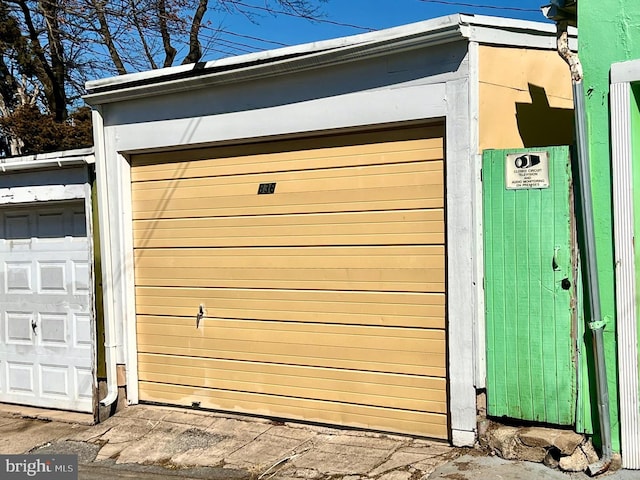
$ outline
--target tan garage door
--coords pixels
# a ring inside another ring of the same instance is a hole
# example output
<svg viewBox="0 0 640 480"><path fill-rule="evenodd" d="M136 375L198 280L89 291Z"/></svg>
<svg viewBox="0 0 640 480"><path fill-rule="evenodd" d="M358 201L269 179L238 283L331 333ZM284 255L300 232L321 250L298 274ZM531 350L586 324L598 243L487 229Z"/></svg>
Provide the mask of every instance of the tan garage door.
<svg viewBox="0 0 640 480"><path fill-rule="evenodd" d="M201 150L134 156L132 176L140 400L243 412L447 438L443 127L431 126Z"/></svg>

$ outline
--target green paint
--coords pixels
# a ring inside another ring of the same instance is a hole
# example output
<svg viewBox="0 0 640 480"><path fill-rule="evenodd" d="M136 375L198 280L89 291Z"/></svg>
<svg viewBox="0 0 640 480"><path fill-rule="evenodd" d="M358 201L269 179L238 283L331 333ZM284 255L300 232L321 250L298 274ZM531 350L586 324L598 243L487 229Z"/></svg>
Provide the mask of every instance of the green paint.
<svg viewBox="0 0 640 480"><path fill-rule="evenodd" d="M592 386L593 376L588 373L593 371L593 346L591 340L592 336L591 332L587 329L584 308L584 286L581 273L580 259L578 256L578 268L576 296L577 300L576 304L577 314L577 345L578 367L577 371L578 379L576 422L575 430L580 433L589 434L593 434L593 422L598 420L592 417L593 408L591 404L596 405L595 401L596 397L595 384Z"/></svg>
<svg viewBox="0 0 640 480"><path fill-rule="evenodd" d="M612 202L609 109L609 76L611 63L640 58L640 2L615 0L581 0L578 4L579 54L584 70L584 84L586 93L587 124L591 170L598 269L602 314L613 319L604 330L605 346L610 403L613 449L620 452L620 437L618 407L617 370L617 358L615 334L615 303Z"/></svg>
<svg viewBox="0 0 640 480"><path fill-rule="evenodd" d="M106 379L105 346L104 317L103 306L102 271L100 249L100 242L98 218L97 184L95 180L95 175L91 174L91 184L92 218L93 240L94 266L94 289L96 325L97 351L96 350L97 364L97 370L96 372L98 379Z"/></svg>
<svg viewBox="0 0 640 480"><path fill-rule="evenodd" d="M524 150L495 150L485 152L483 162L483 185L485 278L487 341L487 395L489 415L564 425L574 425L576 413L575 316L575 277L576 267L573 244L570 186L571 182L569 147L551 147L543 149L549 152L550 187L542 189L510 190L505 189L505 158L508 153L520 153ZM563 286L563 280L571 283Z"/></svg>

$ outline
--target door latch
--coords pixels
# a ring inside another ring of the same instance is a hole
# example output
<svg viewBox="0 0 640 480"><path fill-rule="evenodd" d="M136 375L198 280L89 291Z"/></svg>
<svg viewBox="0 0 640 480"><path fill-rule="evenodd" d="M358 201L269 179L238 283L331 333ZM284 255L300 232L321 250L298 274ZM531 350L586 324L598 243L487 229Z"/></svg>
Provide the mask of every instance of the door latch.
<svg viewBox="0 0 640 480"><path fill-rule="evenodd" d="M553 271L560 271L560 270L557 259L558 257L558 253L560 249L561 248L557 246L554 248L554 252L552 260L552 267Z"/></svg>

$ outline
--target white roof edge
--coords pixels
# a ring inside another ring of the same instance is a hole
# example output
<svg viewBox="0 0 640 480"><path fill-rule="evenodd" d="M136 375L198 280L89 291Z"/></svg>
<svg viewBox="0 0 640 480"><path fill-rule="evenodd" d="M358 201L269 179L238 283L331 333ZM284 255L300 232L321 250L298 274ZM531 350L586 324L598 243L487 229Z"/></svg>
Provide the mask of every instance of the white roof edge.
<svg viewBox="0 0 640 480"><path fill-rule="evenodd" d="M498 17L482 15L459 14L463 23L471 25L491 27L499 29L524 30L533 31L544 34L555 34L557 30L555 23L547 22L540 22L529 20L522 20L503 17ZM577 36L577 29L569 26L569 32L570 36ZM541 10L540 16L542 20L544 17Z"/></svg>
<svg viewBox="0 0 640 480"><path fill-rule="evenodd" d="M441 43L462 38L481 43L485 42L487 29L497 32L504 31L507 35L491 35L491 43L513 44L513 35L521 33L539 37L548 37L551 46L551 35L555 46L556 24L477 15L456 14L377 31L248 54L197 64L185 65L119 76L87 82L86 86L89 93L84 99L91 104L107 103L124 99L182 90L226 77L238 80L239 76L253 78L282 71L278 66L289 64L288 72L297 65L300 69L332 63L332 58L342 62L349 57L349 52L358 50L358 59L367 54L380 55L380 48L393 46L409 48L431 41Z"/></svg>
<svg viewBox="0 0 640 480"><path fill-rule="evenodd" d="M458 26L460 22L460 15L456 14L391 28L343 37L296 45L224 58L203 63L201 67L203 70L238 65L320 52L358 45L375 43L427 32L444 28ZM89 90L112 85L141 81L183 73L194 69L195 64L190 64L111 77L87 82L86 85Z"/></svg>
<svg viewBox="0 0 640 480"><path fill-rule="evenodd" d="M640 60L631 60L611 64L611 83L627 83L640 81Z"/></svg>
<svg viewBox="0 0 640 480"><path fill-rule="evenodd" d="M70 150L5 158L0 158L0 171L3 172L19 170L44 168L59 167L87 164L95 164L94 147L79 149Z"/></svg>

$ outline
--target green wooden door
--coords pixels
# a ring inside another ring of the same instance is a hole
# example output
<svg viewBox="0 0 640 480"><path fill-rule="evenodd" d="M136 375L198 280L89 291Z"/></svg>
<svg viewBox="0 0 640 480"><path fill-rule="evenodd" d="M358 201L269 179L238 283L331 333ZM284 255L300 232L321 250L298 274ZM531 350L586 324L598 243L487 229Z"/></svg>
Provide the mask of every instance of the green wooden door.
<svg viewBox="0 0 640 480"><path fill-rule="evenodd" d="M484 249L487 350L487 398L489 415L562 425L573 425L575 421L576 399L575 279L577 267L574 245L570 156L568 147L551 147L542 149L485 151L483 158ZM548 177L539 171L545 165L544 152L548 152Z"/></svg>

